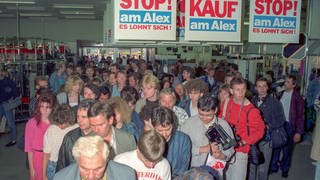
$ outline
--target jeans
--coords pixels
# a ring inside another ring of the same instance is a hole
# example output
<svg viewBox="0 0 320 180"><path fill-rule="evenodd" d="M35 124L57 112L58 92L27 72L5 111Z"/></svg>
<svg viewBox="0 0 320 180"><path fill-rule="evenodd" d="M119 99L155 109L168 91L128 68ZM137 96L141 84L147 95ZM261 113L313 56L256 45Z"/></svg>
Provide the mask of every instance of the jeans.
<svg viewBox="0 0 320 180"><path fill-rule="evenodd" d="M262 153L263 153L265 161L263 164L257 165L256 165L249 163L249 169L248 180L267 180L268 178L269 167L270 165L272 154L272 148L271 141L261 141L259 144L259 148Z"/></svg>
<svg viewBox="0 0 320 180"><path fill-rule="evenodd" d="M13 110L9 110L5 111L1 103L0 106L0 118L1 120L4 115L7 120L8 126L10 130L10 135L11 141L17 141L17 132L16 128L15 121L13 114Z"/></svg>
<svg viewBox="0 0 320 180"><path fill-rule="evenodd" d="M232 158L226 170L226 179L229 180L244 180L246 179L247 171L248 155L247 153L237 152L236 151L235 157Z"/></svg>
<svg viewBox="0 0 320 180"><path fill-rule="evenodd" d="M288 143L284 146L280 148L274 149L273 148L273 153L271 165L271 170L274 171L278 171L280 165L281 172L288 173L291 165L293 149L294 147L293 136L294 138L294 133L292 125L290 123L286 123L286 130L288 134L288 139L289 137ZM280 155L282 151L282 158L280 161Z"/></svg>
<svg viewBox="0 0 320 180"><path fill-rule="evenodd" d="M58 162L50 161L49 161L47 166L46 173L48 180L53 180L55 174L57 163Z"/></svg>

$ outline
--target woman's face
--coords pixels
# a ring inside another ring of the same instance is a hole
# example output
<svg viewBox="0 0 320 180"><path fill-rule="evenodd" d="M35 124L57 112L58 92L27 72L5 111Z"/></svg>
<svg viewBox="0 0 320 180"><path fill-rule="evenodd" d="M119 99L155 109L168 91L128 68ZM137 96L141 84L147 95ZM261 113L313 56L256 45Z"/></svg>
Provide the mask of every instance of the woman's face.
<svg viewBox="0 0 320 180"><path fill-rule="evenodd" d="M119 111L115 110L115 124L117 124L121 122L122 122L121 119L121 113L120 115Z"/></svg>
<svg viewBox="0 0 320 180"><path fill-rule="evenodd" d="M129 86L134 87L136 87L137 83L134 77L132 76L131 75L128 79Z"/></svg>
<svg viewBox="0 0 320 180"><path fill-rule="evenodd" d="M41 102L40 105L40 111L42 118L47 118L50 114L52 110L52 108L49 103L45 102Z"/></svg>
<svg viewBox="0 0 320 180"><path fill-rule="evenodd" d="M92 92L94 91L90 91L92 90L86 87L84 89L83 95L85 100L86 99L90 99L95 100L96 99L96 95Z"/></svg>
<svg viewBox="0 0 320 180"><path fill-rule="evenodd" d="M143 91L144 97L148 99L151 98L155 97L157 92L156 88L154 86L150 85L143 85Z"/></svg>
<svg viewBox="0 0 320 180"><path fill-rule="evenodd" d="M80 93L80 82L78 81L74 83L72 87L71 91L76 93Z"/></svg>
<svg viewBox="0 0 320 180"><path fill-rule="evenodd" d="M218 99L220 100L220 102L226 101L225 100L230 97L230 93L229 92L225 90L221 90L218 95Z"/></svg>

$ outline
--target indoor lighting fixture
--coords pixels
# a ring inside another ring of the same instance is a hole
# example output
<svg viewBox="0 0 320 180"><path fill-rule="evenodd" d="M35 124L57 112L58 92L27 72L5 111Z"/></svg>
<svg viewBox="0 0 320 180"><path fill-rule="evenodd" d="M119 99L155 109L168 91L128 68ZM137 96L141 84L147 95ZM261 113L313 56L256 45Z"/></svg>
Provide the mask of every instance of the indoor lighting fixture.
<svg viewBox="0 0 320 180"><path fill-rule="evenodd" d="M52 14L50 13L20 13L20 16L23 17L45 17L52 16Z"/></svg>
<svg viewBox="0 0 320 180"><path fill-rule="evenodd" d="M94 7L93 5L85 4L53 4L53 8L69 9L93 9Z"/></svg>
<svg viewBox="0 0 320 180"><path fill-rule="evenodd" d="M94 15L94 12L92 11L82 11L71 10L67 11L60 11L61 14L68 15Z"/></svg>
<svg viewBox="0 0 320 180"><path fill-rule="evenodd" d="M38 6L19 6L19 10L23 10L38 11L44 11L45 9L44 7ZM15 6L7 6L6 9L11 10L15 10L18 8Z"/></svg>
<svg viewBox="0 0 320 180"><path fill-rule="evenodd" d="M0 0L0 4L35 4L35 1L27 1L13 0Z"/></svg>
<svg viewBox="0 0 320 180"><path fill-rule="evenodd" d="M84 16L70 15L66 15L65 18L68 19L94 19L97 17L93 16Z"/></svg>

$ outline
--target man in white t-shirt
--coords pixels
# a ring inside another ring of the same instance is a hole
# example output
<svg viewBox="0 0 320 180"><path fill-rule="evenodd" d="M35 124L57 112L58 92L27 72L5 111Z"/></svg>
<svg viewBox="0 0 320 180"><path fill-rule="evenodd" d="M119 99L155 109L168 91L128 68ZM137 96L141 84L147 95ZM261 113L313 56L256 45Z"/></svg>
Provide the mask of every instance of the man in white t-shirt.
<svg viewBox="0 0 320 180"><path fill-rule="evenodd" d="M114 161L127 165L136 170L138 180L171 180L171 174L170 165L168 161L163 156L165 149L165 141L161 135L154 130L149 131L145 131L140 137L138 144L138 148L135 150L127 152L120 154L115 157Z"/></svg>

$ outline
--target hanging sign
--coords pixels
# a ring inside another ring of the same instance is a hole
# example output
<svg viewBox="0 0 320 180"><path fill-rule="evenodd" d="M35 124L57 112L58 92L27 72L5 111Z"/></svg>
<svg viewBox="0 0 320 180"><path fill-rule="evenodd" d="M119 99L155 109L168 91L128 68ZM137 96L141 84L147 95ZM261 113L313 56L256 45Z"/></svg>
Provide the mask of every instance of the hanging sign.
<svg viewBox="0 0 320 180"><path fill-rule="evenodd" d="M192 41L229 41L235 42L240 41L241 33L241 6L242 0L186 0L186 10L185 39Z"/></svg>
<svg viewBox="0 0 320 180"><path fill-rule="evenodd" d="M177 33L177 37L180 39L178 40L183 40L185 35L185 4L186 0L177 0L177 10L178 8L177 15L177 29L176 27Z"/></svg>
<svg viewBox="0 0 320 180"><path fill-rule="evenodd" d="M115 39L120 40L176 40L176 0L114 0L114 15L115 27L114 25L115 33Z"/></svg>
<svg viewBox="0 0 320 180"><path fill-rule="evenodd" d="M301 4L301 0L251 0L250 9L249 37L249 42L259 42L282 43L297 43L299 40L300 24Z"/></svg>

